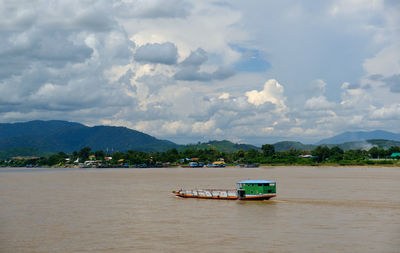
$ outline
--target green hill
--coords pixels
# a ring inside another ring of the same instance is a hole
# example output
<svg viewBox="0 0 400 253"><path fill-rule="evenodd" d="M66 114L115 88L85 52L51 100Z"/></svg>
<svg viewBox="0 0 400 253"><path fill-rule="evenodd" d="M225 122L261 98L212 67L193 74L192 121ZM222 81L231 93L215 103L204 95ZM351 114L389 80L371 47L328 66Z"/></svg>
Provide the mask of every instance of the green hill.
<svg viewBox="0 0 400 253"><path fill-rule="evenodd" d="M198 150L211 149L215 149L218 151L226 153L233 153L238 151L241 150L247 151L251 149L256 149L256 150L261 149L255 146L247 144L236 144L231 142L227 140L218 141L214 140L215 141L210 141L206 143L191 144L185 145L180 148L182 150L189 149Z"/></svg>
<svg viewBox="0 0 400 253"><path fill-rule="evenodd" d="M281 141L283 142L278 142L274 144L273 145L275 149L275 151L287 151L291 149L300 150L312 150L316 148L317 147L316 145L306 144L302 144L301 142L289 141Z"/></svg>
<svg viewBox="0 0 400 253"><path fill-rule="evenodd" d="M164 151L170 149L180 147L171 141L161 140L146 134L130 129L124 127L100 126L89 127L78 123L63 121L32 121L23 123L6 123L0 124L0 150L7 150L15 148L33 148L45 152L63 152L70 153L74 151L78 151L87 145L93 149L91 150L118 151L124 152L128 150L149 151Z"/></svg>
<svg viewBox="0 0 400 253"><path fill-rule="evenodd" d="M40 150L36 148L26 147L28 148L12 148L8 149L0 150L0 159L8 159L15 156L31 156L42 157L46 157L52 154L51 152L45 152Z"/></svg>

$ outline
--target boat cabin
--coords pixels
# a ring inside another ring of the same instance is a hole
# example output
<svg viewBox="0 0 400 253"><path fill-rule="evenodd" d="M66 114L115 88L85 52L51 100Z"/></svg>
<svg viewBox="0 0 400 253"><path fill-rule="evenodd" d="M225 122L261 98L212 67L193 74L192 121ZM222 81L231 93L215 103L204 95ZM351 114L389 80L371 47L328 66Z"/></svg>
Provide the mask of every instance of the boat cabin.
<svg viewBox="0 0 400 253"><path fill-rule="evenodd" d="M272 181L258 180L249 180L245 181L242 181L237 183L238 187L238 195L239 199L250 199L252 198L257 199L261 198L266 199L277 196L276 195L276 182Z"/></svg>

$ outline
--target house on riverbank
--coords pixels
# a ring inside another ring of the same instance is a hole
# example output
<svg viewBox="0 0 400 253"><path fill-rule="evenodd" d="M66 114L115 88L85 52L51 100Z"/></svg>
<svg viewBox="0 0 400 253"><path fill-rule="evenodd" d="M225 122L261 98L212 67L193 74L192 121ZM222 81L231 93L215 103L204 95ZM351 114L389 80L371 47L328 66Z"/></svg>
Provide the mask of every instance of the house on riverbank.
<svg viewBox="0 0 400 253"><path fill-rule="evenodd" d="M395 159L400 159L400 153L392 153L390 157L390 158Z"/></svg>

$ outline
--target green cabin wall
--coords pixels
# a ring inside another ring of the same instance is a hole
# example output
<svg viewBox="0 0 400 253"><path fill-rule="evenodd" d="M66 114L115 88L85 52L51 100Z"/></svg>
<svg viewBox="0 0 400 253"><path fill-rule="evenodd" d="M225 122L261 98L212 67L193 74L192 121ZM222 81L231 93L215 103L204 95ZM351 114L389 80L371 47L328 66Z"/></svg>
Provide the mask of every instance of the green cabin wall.
<svg viewBox="0 0 400 253"><path fill-rule="evenodd" d="M241 184L242 186L239 185L239 189L244 189L246 194L252 195L269 194L275 194L276 192L276 182L274 186L268 186L264 184L251 183L249 184Z"/></svg>

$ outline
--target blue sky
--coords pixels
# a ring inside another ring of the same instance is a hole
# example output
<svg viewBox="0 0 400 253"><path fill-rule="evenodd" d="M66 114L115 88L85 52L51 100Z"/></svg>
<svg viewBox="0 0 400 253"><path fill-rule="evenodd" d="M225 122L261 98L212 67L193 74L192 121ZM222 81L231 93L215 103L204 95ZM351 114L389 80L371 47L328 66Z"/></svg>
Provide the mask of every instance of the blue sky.
<svg viewBox="0 0 400 253"><path fill-rule="evenodd" d="M227 139L232 141L257 144L272 143L281 140L296 140L309 143L346 131L371 130L380 129L400 133L400 2L379 0L281 1L220 1L152 0L50 1L38 0L34 1L0 1L0 122L18 122L38 119L45 120L58 119L78 122L89 125L109 125L124 126L179 143Z"/></svg>

